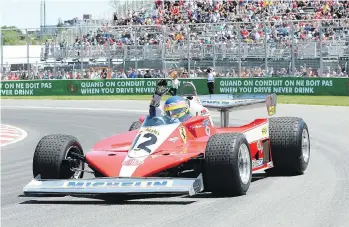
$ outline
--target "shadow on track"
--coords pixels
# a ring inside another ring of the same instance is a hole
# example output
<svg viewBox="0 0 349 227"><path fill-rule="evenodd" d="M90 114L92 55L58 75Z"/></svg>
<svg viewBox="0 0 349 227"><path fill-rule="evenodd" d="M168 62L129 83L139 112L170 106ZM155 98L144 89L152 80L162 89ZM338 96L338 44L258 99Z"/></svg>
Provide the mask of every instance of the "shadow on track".
<svg viewBox="0 0 349 227"><path fill-rule="evenodd" d="M203 192L194 196L175 194L159 194L137 195L119 195L111 194L102 196L94 195L83 195L61 196L37 196L43 199L48 198L61 198L65 197L89 199L94 199L92 200L41 200L31 199L18 204L50 204L73 205L188 205L198 201L194 201L196 200L187 201L187 199L222 198L234 198L230 197L216 195L209 192ZM265 173L255 173L253 175L251 183L267 178L278 177L285 177L284 175L280 176L276 175L268 175ZM165 200L157 201L159 200L147 201L138 201L141 199L158 199L162 198ZM177 199L182 199L182 201L169 201L166 199L177 197ZM23 195L19 195L18 197L24 197L29 198ZM287 178L292 176L286 176Z"/></svg>
<svg viewBox="0 0 349 227"><path fill-rule="evenodd" d="M188 205L195 202L196 201L103 201L105 200L88 201L74 200L70 201L50 200L51 201L35 200L30 200L20 203L21 204L47 204L68 205Z"/></svg>
<svg viewBox="0 0 349 227"><path fill-rule="evenodd" d="M168 199L173 197L184 196L182 195L126 195L122 196L118 195L114 195L110 195L100 196L87 196L89 195L83 196L66 196L66 198L73 198L94 199L92 200L41 200L31 199L18 204L51 204L74 205L188 205L195 202L197 201L187 201L189 200L181 201L163 201L165 200L157 201L136 201L142 199L157 199L161 198ZM54 198L49 196L47 197L39 197L43 199L48 198ZM18 197L26 197L21 195ZM59 198L63 198L63 196ZM53 197L56 198L58 197Z"/></svg>

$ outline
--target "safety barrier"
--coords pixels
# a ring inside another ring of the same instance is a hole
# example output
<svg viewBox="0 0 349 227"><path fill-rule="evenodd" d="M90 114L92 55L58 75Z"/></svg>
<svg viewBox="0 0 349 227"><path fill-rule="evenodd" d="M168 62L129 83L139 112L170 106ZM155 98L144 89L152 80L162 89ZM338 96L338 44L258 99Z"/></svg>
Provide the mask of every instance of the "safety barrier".
<svg viewBox="0 0 349 227"><path fill-rule="evenodd" d="M108 79L106 80L52 80L2 81L0 84L2 96L79 96L102 95L142 95L153 94L156 84L159 79ZM272 93L288 95L320 95L349 96L349 78L305 78L289 77L287 78L217 78L215 82L215 93L231 94L252 93ZM180 85L185 81L189 81L194 83L197 89L199 95L208 94L206 79L180 79ZM169 86L171 86L171 80L169 80Z"/></svg>

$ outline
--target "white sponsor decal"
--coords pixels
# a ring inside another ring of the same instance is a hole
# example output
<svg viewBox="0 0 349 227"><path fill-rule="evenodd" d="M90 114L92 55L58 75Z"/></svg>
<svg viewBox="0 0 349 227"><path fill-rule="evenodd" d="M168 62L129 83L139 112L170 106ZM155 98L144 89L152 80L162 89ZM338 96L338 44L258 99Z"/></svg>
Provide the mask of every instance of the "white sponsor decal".
<svg viewBox="0 0 349 227"><path fill-rule="evenodd" d="M126 165L132 166L136 165L137 166L143 164L143 160L134 159L130 159L125 161L121 164Z"/></svg>
<svg viewBox="0 0 349 227"><path fill-rule="evenodd" d="M180 138L176 137L171 137L173 138L169 138L168 141L176 143L175 142Z"/></svg>
<svg viewBox="0 0 349 227"><path fill-rule="evenodd" d="M268 122L257 127L245 132L244 134L248 142L251 143L259 140L263 138L268 138L269 136L269 130L264 131L266 130L263 129L268 128Z"/></svg>
<svg viewBox="0 0 349 227"><path fill-rule="evenodd" d="M255 168L263 165L263 159L258 159L260 160L252 160L252 168Z"/></svg>

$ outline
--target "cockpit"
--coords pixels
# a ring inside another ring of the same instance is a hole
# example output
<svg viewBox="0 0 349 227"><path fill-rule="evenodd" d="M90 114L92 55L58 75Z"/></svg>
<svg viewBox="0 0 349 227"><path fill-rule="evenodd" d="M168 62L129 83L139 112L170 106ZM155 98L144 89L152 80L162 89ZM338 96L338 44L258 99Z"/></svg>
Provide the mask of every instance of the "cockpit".
<svg viewBox="0 0 349 227"><path fill-rule="evenodd" d="M155 126L166 125L179 123L181 122L177 119L174 119L169 117L166 115L161 116L151 117L148 115L144 121L141 127L148 127Z"/></svg>

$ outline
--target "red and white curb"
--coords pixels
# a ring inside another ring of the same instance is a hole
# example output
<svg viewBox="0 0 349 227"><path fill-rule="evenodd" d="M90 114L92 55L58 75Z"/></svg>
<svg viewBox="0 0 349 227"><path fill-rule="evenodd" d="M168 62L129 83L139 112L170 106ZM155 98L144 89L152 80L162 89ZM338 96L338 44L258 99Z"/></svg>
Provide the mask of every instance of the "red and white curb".
<svg viewBox="0 0 349 227"><path fill-rule="evenodd" d="M9 125L0 124L0 145L1 147L18 142L26 138L27 136L27 132L22 129Z"/></svg>

